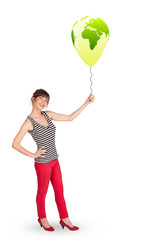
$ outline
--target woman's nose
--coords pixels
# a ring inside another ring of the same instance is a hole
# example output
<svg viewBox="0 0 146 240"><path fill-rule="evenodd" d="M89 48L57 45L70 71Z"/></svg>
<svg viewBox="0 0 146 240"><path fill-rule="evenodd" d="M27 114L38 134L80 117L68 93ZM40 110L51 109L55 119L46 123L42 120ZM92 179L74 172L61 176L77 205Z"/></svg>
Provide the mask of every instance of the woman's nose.
<svg viewBox="0 0 146 240"><path fill-rule="evenodd" d="M42 99L41 104L45 105L45 101L43 100Z"/></svg>

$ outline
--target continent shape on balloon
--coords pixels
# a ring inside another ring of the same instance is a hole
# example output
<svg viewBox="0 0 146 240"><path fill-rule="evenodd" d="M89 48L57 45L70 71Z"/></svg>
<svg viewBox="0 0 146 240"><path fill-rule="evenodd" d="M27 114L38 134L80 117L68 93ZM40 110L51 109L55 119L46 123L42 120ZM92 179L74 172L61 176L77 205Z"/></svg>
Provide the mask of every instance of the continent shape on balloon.
<svg viewBox="0 0 146 240"><path fill-rule="evenodd" d="M71 35L73 44L79 55L84 62L91 67L98 61L102 54L106 46L109 39L109 30L107 25L103 20L99 18L95 18L87 16L83 18L75 22L75 23L72 28Z"/></svg>

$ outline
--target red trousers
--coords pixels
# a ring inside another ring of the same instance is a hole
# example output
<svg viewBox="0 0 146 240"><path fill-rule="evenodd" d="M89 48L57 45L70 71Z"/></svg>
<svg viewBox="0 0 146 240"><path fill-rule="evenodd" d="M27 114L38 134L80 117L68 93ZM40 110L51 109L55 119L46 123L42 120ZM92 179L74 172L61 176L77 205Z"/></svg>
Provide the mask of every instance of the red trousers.
<svg viewBox="0 0 146 240"><path fill-rule="evenodd" d="M35 168L37 176L38 187L37 191L36 200L37 207L38 217L42 218L46 218L45 205L45 200L49 184L50 179L51 181L55 195L55 199L57 206L60 218L60 219L67 218L68 216L68 214L64 197L64 191L63 187L62 176L59 162L57 157L57 159L54 160L48 163L39 163L35 162Z"/></svg>

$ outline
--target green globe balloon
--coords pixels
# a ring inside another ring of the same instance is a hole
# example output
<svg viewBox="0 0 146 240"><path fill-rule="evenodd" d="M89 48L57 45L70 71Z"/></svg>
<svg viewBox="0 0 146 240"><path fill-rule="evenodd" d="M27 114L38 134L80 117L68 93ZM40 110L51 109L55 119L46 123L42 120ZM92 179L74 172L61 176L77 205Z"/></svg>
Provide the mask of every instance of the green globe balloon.
<svg viewBox="0 0 146 240"><path fill-rule="evenodd" d="M90 67L96 63L102 54L106 46L109 39L109 31L108 27L105 22L101 19L99 18L95 18L87 16L79 20L73 25L71 33L72 41L75 48L82 59L86 64L90 66Z"/></svg>

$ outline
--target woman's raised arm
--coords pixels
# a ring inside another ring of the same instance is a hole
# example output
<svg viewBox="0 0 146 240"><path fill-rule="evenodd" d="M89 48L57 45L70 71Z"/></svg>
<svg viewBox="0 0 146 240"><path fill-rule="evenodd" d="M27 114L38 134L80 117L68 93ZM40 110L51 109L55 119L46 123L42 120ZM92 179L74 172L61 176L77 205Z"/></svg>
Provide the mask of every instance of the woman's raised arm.
<svg viewBox="0 0 146 240"><path fill-rule="evenodd" d="M71 121L77 117L83 110L87 105L93 102L94 102L95 98L91 93L88 98L86 100L84 104L75 111L69 115L56 113L56 112L49 111L45 111L50 117L52 120L59 121Z"/></svg>

